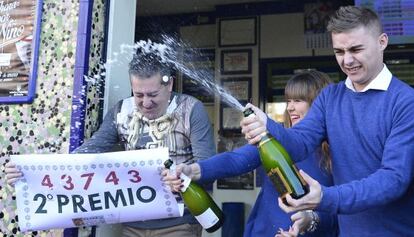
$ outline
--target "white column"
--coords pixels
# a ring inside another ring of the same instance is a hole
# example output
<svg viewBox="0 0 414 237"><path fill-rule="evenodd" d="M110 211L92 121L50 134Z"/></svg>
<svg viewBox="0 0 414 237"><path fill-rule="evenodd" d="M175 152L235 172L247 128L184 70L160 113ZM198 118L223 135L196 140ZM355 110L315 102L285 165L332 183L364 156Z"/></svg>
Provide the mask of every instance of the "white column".
<svg viewBox="0 0 414 237"><path fill-rule="evenodd" d="M136 0L121 1L117 0L111 0L110 4L109 23L107 49L107 60L111 59L114 53L120 53L120 45L125 44L131 45L134 44L136 13ZM131 88L128 73L128 64L127 60L123 60L122 63L108 64L106 75L104 98L104 114L119 100L129 97L131 94Z"/></svg>

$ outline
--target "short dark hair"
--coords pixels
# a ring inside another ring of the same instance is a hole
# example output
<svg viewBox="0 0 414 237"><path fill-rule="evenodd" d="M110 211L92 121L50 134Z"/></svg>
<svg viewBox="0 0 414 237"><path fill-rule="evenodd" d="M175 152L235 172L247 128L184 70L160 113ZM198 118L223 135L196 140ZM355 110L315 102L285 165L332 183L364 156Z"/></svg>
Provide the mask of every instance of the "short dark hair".
<svg viewBox="0 0 414 237"><path fill-rule="evenodd" d="M143 52L139 47L133 56L133 57L129 64L129 74L132 75L139 76L143 78L147 78L152 76L158 73L162 76L166 76L171 77L171 67L170 63L166 62L161 57L157 52Z"/></svg>
<svg viewBox="0 0 414 237"><path fill-rule="evenodd" d="M377 14L373 11L367 8L362 7L350 6L342 6L332 15L328 23L327 28L328 32L335 33L340 33L348 31L357 28L361 26L371 29L375 29L379 34L383 33L383 30L381 22Z"/></svg>

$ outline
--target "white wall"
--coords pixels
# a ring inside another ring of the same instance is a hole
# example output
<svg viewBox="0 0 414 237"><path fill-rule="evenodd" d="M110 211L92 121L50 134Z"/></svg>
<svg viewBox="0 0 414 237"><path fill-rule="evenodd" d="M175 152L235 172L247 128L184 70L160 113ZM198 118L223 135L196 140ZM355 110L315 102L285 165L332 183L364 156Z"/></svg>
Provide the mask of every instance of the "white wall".
<svg viewBox="0 0 414 237"><path fill-rule="evenodd" d="M190 26L182 27L180 29L180 34L183 40L187 40L191 43L192 47L206 48L210 48L210 47L214 48L216 45L216 41L217 37L216 32L216 25L214 24L207 24L205 25Z"/></svg>
<svg viewBox="0 0 414 237"><path fill-rule="evenodd" d="M291 13L293 14L265 15L261 16L261 27L260 38L261 58L288 57L307 56L311 56L312 51L310 49L306 49L304 31L304 20L303 13Z"/></svg>
<svg viewBox="0 0 414 237"><path fill-rule="evenodd" d="M260 17L261 30L260 33L260 58L291 57L312 56L312 49L306 48L306 40L304 32L304 13L288 13L290 14L268 15L264 15ZM332 55L333 51L331 47L318 49L314 50L314 56L328 55Z"/></svg>
<svg viewBox="0 0 414 237"><path fill-rule="evenodd" d="M126 44L131 45L134 43L135 31L136 9L136 0L129 0L127 1L110 1L110 5L107 54L107 61L114 58L114 53L119 53L121 44ZM106 76L104 98L104 114L118 101L131 95L131 90L128 72L128 66L126 60L125 60L112 64L108 64L106 72Z"/></svg>

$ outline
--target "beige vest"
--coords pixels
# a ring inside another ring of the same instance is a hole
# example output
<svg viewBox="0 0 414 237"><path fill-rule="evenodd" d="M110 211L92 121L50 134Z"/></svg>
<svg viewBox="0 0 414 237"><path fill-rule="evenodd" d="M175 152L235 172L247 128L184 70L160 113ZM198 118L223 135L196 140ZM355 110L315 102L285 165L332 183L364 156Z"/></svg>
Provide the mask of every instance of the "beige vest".
<svg viewBox="0 0 414 237"><path fill-rule="evenodd" d="M116 116L116 120L118 132L121 143L125 146L125 150L142 149L148 149L160 147L168 147L170 156L176 164L183 163L192 163L193 156L190 138L190 116L192 109L195 104L196 100L192 97L180 94L175 94L168 107L165 115L157 119L149 120L142 116L136 109L133 97L124 99L120 110Z"/></svg>

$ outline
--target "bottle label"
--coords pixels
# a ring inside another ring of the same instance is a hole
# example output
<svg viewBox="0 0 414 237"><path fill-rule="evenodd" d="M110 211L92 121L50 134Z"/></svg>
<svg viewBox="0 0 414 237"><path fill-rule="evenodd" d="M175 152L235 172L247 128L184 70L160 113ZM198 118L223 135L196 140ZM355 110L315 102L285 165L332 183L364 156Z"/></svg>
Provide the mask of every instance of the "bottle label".
<svg viewBox="0 0 414 237"><path fill-rule="evenodd" d="M201 214L195 217L199 223L203 226L204 229L207 229L215 225L219 220L219 219L216 214L215 214L211 208L209 208Z"/></svg>
<svg viewBox="0 0 414 237"><path fill-rule="evenodd" d="M190 184L191 183L191 179L187 176L185 174L181 173L180 176L181 179L184 180L183 183L183 187L181 188L181 192L185 192Z"/></svg>
<svg viewBox="0 0 414 237"><path fill-rule="evenodd" d="M283 196L288 193L292 193L292 190L287 181L282 174L278 166L277 168L272 168L267 174L270 179L275 186L279 194L279 195Z"/></svg>

